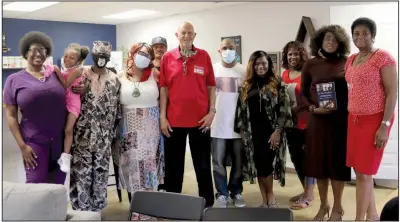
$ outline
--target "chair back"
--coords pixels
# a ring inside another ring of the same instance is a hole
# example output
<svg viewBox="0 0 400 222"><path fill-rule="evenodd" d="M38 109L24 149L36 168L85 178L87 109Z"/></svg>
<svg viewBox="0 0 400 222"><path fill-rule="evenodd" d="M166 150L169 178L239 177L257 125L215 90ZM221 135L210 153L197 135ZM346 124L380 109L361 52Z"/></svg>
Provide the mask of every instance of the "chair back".
<svg viewBox="0 0 400 222"><path fill-rule="evenodd" d="M189 195L174 193L165 192L143 191L138 191L134 193L130 207L130 214L129 221L133 212L159 218L174 220L201 220L205 205L205 199L201 197L189 196Z"/></svg>
<svg viewBox="0 0 400 222"><path fill-rule="evenodd" d="M292 211L288 208L264 208L248 207L243 208L208 208L204 210L203 220L206 221L293 221L293 215Z"/></svg>

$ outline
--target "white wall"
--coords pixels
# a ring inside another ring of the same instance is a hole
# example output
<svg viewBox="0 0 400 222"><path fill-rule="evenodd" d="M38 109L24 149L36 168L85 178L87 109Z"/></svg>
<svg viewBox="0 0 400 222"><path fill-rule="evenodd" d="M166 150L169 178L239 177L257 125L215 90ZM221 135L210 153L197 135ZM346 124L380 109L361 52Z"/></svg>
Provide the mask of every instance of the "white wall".
<svg viewBox="0 0 400 222"><path fill-rule="evenodd" d="M128 47L134 43L141 41L151 42L152 37L159 36L163 36L168 39L169 48L177 47L177 41L175 35L177 26L182 22L189 21L194 24L197 35L195 42L196 46L207 50L214 62L219 60L217 49L219 46L221 37L238 35L242 35L242 53L243 63L246 64L251 53L260 49L268 51L281 51L284 46L287 42L295 39L302 16L307 16L311 18L316 29L329 22L329 12L331 3L317 2L312 3L308 2L297 3L283 2L262 2L258 3L249 3L188 14L184 14L171 17L163 18L135 23L117 25L117 47ZM306 44L308 47L308 42L306 38Z"/></svg>
<svg viewBox="0 0 400 222"><path fill-rule="evenodd" d="M377 33L374 45L377 48L381 48L388 51L396 60L398 65L398 42L398 31L399 27L398 20L398 3L383 3L379 4L369 4L354 6L339 6L331 7L330 14L330 19L331 23L342 25L351 36L351 25L354 20L360 17L368 17L374 20L377 26ZM398 119L399 117L397 112L398 106L396 108L396 117L387 146L385 150L380 168L376 177L378 179L398 180L398 132ZM352 42L351 52L354 53L359 52ZM352 177L355 178L354 171ZM398 100L397 105L400 104Z"/></svg>

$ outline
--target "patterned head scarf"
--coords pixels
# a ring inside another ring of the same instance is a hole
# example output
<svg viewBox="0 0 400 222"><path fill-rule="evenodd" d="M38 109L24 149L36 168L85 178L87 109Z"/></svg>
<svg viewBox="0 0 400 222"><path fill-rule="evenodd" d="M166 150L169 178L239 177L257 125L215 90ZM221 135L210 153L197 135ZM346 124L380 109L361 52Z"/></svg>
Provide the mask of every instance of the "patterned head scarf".
<svg viewBox="0 0 400 222"><path fill-rule="evenodd" d="M95 54L105 54L109 56L111 55L112 48L112 44L110 42L106 41L94 41L93 44L92 53Z"/></svg>

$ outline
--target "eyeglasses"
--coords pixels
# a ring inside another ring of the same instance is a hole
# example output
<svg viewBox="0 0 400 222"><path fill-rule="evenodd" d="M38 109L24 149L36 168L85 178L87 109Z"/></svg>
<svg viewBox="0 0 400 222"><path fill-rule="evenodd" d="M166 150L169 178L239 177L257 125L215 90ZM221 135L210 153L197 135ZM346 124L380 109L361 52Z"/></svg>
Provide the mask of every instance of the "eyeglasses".
<svg viewBox="0 0 400 222"><path fill-rule="evenodd" d="M141 55L145 57L146 57L151 60L152 58L152 56L148 53L142 52L144 51L138 51L137 54Z"/></svg>
<svg viewBox="0 0 400 222"><path fill-rule="evenodd" d="M38 52L42 55L46 55L47 53L47 49L45 48L30 48L29 51L33 53L31 54L37 54Z"/></svg>

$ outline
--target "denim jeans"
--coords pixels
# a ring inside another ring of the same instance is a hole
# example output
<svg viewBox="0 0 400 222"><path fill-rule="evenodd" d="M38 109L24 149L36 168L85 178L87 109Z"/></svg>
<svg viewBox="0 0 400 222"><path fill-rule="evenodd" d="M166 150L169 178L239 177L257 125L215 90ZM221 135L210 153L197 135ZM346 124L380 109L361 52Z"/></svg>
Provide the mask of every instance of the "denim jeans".
<svg viewBox="0 0 400 222"><path fill-rule="evenodd" d="M243 145L241 139L229 139L211 138L211 142L213 169L213 173L215 185L217 192L216 197L223 195L228 197L229 193L231 197L242 193L243 189L242 163L243 153ZM228 183L226 167L226 159L227 155L230 155L232 162L231 170L229 179L229 183Z"/></svg>

